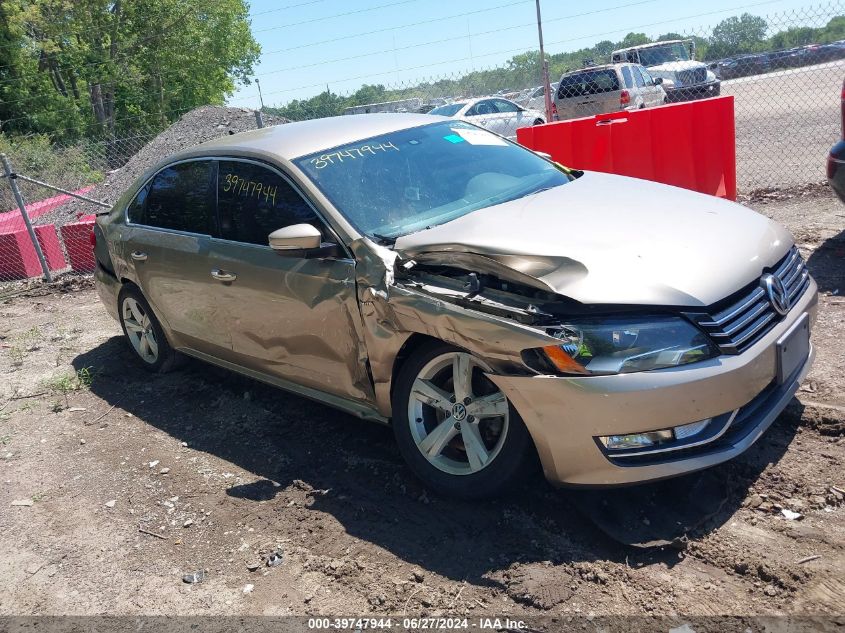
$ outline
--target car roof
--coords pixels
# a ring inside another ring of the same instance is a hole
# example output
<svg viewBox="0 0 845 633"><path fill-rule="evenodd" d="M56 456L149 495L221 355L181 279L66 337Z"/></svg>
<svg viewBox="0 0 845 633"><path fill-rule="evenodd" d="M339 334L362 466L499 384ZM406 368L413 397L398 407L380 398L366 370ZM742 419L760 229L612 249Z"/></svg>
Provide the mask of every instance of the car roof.
<svg viewBox="0 0 845 633"><path fill-rule="evenodd" d="M567 72L563 74L563 77L573 75L584 72L589 72L598 70L609 69L614 69L618 67L636 65L629 62L622 62L624 63L607 64L584 67L579 69Z"/></svg>
<svg viewBox="0 0 845 633"><path fill-rule="evenodd" d="M435 115L410 113L375 113L367 114L345 115L283 124L235 134L218 138L182 151L168 158L167 162L201 156L226 155L249 156L266 159L287 161L325 149L348 144L359 140L433 123L440 119L448 121L447 117L439 117Z"/></svg>
<svg viewBox="0 0 845 633"><path fill-rule="evenodd" d="M648 48L665 45L667 44L682 43L689 41L690 40L668 40L662 41L655 42L614 50L613 53L616 53L631 50L641 49Z"/></svg>

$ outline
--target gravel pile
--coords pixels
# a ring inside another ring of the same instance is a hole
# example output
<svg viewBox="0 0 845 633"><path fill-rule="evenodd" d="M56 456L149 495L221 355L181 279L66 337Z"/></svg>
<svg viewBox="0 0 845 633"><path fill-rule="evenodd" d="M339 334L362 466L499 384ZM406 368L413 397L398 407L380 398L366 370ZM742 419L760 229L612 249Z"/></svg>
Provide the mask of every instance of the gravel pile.
<svg viewBox="0 0 845 633"><path fill-rule="evenodd" d="M94 199L110 203L115 202L137 177L162 159L180 150L223 136L255 129L257 125L254 111L250 109L214 106L204 106L187 113L147 144L121 168L108 173L105 180L85 195ZM78 214L91 214L100 209L86 202L74 200L39 218L37 224L53 223L60 225L75 220ZM285 118L264 114L264 127L288 123Z"/></svg>

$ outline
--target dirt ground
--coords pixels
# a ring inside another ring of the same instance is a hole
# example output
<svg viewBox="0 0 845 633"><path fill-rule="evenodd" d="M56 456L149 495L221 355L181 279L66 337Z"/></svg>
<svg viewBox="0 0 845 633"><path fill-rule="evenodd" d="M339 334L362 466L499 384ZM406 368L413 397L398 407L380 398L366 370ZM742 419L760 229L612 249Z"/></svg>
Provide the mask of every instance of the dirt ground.
<svg viewBox="0 0 845 633"><path fill-rule="evenodd" d="M818 360L799 396L762 439L743 456L703 474L616 492L579 492L553 489L538 476L514 496L484 503L461 503L424 491L400 461L390 430L196 362L168 375L150 375L138 367L87 279L66 279L56 290L38 289L0 302L0 614L386 614L520 617L621 614L712 615L842 614L845 591L845 336L845 208L824 187L808 187L791 198L776 194L753 201L753 207L789 226L821 287L820 311L813 335ZM187 584L182 575L202 571L201 583ZM781 510L801 514L790 521ZM664 546L633 547L651 541Z"/></svg>

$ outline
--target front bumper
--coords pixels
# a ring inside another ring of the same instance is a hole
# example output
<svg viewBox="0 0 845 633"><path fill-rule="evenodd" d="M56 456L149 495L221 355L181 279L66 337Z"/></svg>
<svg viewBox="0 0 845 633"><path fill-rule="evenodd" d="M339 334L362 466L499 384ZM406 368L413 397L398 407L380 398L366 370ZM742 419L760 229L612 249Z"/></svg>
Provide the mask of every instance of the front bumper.
<svg viewBox="0 0 845 633"><path fill-rule="evenodd" d="M845 202L845 140L841 140L832 147L829 154L827 164L827 176L829 184L841 201Z"/></svg>
<svg viewBox="0 0 845 633"><path fill-rule="evenodd" d="M812 346L802 365L782 384L777 384L777 341L807 312L811 325L815 319L817 303L817 286L813 280L789 314L759 341L743 353L735 356L725 355L687 367L609 376L575 377L489 375L490 379L504 392L523 419L536 445L546 477L553 483L577 486L614 486L667 478L703 469L728 460L742 453L763 434L789 402L809 370L815 354ZM660 454L659 458L620 461L606 456L594 438L601 436L630 434L678 426L737 412L732 425L720 438L692 449L681 449Z"/></svg>
<svg viewBox="0 0 845 633"><path fill-rule="evenodd" d="M720 81L716 80L708 83L689 86L683 86L672 88L665 88L668 102L680 102L706 98L720 96Z"/></svg>

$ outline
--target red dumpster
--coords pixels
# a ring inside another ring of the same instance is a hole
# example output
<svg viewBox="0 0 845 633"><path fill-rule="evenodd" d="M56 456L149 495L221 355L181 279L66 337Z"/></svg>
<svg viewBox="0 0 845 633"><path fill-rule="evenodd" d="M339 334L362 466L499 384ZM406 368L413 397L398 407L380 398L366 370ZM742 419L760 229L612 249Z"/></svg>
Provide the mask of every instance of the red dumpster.
<svg viewBox="0 0 845 633"><path fill-rule="evenodd" d="M22 228L15 230L3 229L0 233L0 280L21 279L40 276L42 272L41 266L27 230ZM60 270L66 267L65 259L53 223L34 227L35 233L50 270Z"/></svg>
<svg viewBox="0 0 845 633"><path fill-rule="evenodd" d="M736 158L733 96L726 96L627 112L620 112L517 129L517 140L525 147L550 154L554 160L570 167L636 177L682 187L732 200L736 200Z"/></svg>
<svg viewBox="0 0 845 633"><path fill-rule="evenodd" d="M93 248L89 239L94 226L93 216L88 216L79 221L63 225L60 230L65 247L72 270L79 272L92 272L95 268Z"/></svg>

